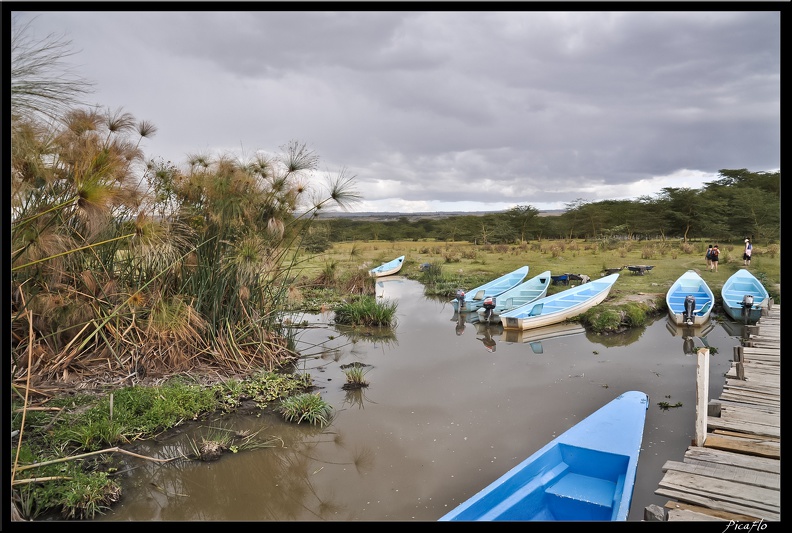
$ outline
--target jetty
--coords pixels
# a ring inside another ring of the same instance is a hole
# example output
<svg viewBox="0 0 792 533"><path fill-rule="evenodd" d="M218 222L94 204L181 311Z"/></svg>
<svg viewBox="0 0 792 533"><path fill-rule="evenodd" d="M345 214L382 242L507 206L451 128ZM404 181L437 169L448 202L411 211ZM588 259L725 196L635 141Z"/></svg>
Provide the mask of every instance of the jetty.
<svg viewBox="0 0 792 533"><path fill-rule="evenodd" d="M670 498L663 507L651 505L644 509L644 521L725 521L729 523L757 523L781 520L780 477L780 351L781 308L771 302L755 326L746 325L739 346L735 346L731 367L725 376L725 383L719 400L710 400L701 414L697 415L697 437L685 453L682 461L667 461L663 467L663 475L655 494Z"/></svg>

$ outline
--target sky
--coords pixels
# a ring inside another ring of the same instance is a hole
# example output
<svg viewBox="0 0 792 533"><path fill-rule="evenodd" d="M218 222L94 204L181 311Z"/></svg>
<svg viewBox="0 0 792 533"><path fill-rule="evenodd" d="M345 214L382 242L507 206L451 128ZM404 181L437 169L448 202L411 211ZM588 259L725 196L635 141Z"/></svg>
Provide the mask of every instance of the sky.
<svg viewBox="0 0 792 533"><path fill-rule="evenodd" d="M780 10L730 11L728 2L712 3L712 10L682 11L675 2L655 11L604 11L565 11L521 7L510 11L489 11L473 8L454 11L299 11L280 3L280 10L220 11L221 4L171 3L168 12L145 11L146 4L128 4L125 12L93 10L90 3L74 8L67 2L46 4L63 11L12 11L38 39L53 34L71 41L70 69L95 85L85 103L109 110L122 110L157 125L156 135L141 144L146 156L186 166L189 154L228 155L245 159L259 150L273 154L292 141L303 143L319 157L318 182L323 175L351 177L362 200L352 207L354 212L482 212L528 205L540 210L561 209L574 203L656 196L666 187L698 188L717 179L719 169L747 169L753 172L780 170Z"/></svg>

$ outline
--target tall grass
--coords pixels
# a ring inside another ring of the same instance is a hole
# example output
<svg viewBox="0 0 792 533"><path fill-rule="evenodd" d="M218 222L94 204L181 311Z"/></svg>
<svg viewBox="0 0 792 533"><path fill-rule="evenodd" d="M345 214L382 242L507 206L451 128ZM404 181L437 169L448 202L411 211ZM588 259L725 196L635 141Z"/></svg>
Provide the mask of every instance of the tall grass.
<svg viewBox="0 0 792 533"><path fill-rule="evenodd" d="M367 326L395 326L395 314L397 309L397 305L396 301L384 300L377 301L376 297L365 295L352 302L342 304L335 311L335 322L339 324L347 324Z"/></svg>

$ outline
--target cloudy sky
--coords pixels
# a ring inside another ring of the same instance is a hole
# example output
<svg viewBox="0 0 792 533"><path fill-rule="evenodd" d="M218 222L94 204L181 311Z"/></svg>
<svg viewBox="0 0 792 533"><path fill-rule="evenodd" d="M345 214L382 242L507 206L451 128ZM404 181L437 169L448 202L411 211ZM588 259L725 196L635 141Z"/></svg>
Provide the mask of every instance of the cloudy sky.
<svg viewBox="0 0 792 533"><path fill-rule="evenodd" d="M273 152L293 140L304 143L320 157L320 170L336 176L343 168L364 199L354 210L412 212L502 210L519 204L554 210L579 200L631 199L660 192L663 187L698 187L717 178L719 169L778 170L780 166L780 11L725 11L728 3L713 3L713 11L449 11L321 11L14 12L23 21L36 17L30 29L34 36L61 35L72 41L74 71L96 85L88 103L126 111L159 127L156 136L144 142L145 155L183 164L192 153L246 156L259 150Z"/></svg>

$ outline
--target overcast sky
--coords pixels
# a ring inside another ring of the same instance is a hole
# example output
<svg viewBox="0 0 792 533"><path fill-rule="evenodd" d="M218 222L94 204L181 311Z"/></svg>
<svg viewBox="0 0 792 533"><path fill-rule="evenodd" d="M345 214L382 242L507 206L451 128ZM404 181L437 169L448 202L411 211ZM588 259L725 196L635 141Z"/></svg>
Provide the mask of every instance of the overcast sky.
<svg viewBox="0 0 792 533"><path fill-rule="evenodd" d="M128 112L157 126L157 135L143 143L146 156L184 164L189 153L244 155L260 150L273 152L293 140L304 143L320 157L320 169L336 176L343 168L365 200L353 210L412 212L504 210L519 204L554 210L578 200L630 199L659 193L663 187L698 187L717 178L719 169L778 170L780 166L780 11L717 11L729 3L713 3L713 11L601 11L419 12L312 11L18 12L24 21L36 16L30 31L40 38L52 33L71 39L77 73L96 85L88 103Z"/></svg>

